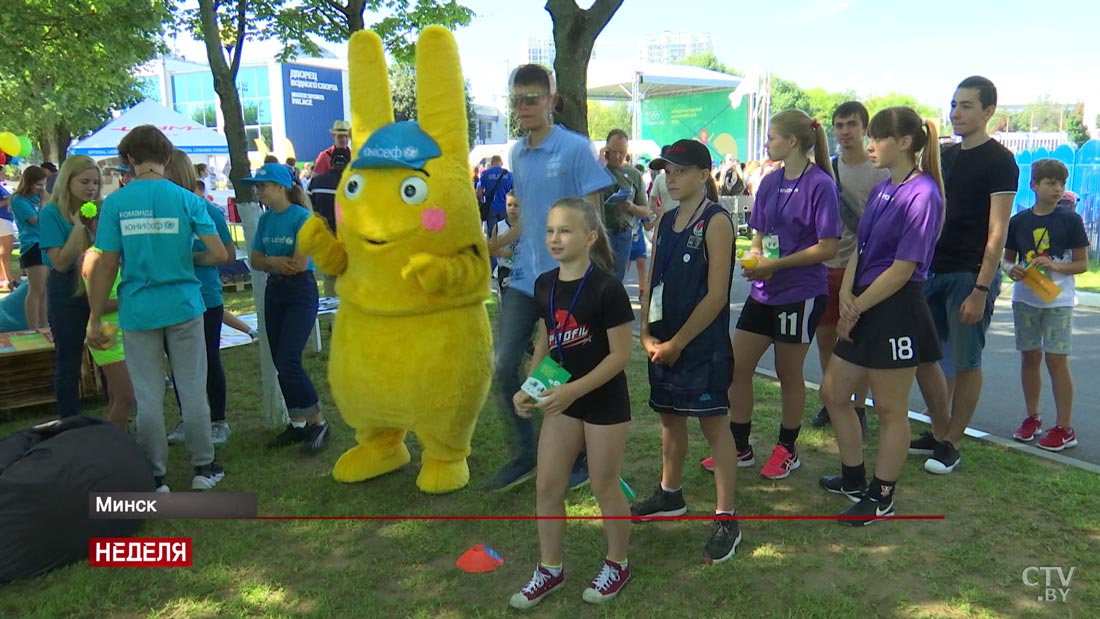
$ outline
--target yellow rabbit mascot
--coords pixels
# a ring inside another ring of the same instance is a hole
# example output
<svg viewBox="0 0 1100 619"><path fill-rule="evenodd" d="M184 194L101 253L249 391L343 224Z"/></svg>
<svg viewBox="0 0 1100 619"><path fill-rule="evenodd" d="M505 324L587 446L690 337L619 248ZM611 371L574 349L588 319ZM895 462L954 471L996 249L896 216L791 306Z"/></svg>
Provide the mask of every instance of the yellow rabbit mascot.
<svg viewBox="0 0 1100 619"><path fill-rule="evenodd" d="M417 44L417 95L419 122L394 122L387 71L380 37L370 31L356 32L350 41L349 56L353 159L344 173L336 197L341 210L338 240L327 228L324 218L314 217L299 231L298 244L324 272L340 276L335 287L340 298L332 339L328 379L342 417L356 430L357 445L341 455L332 474L340 482L357 482L392 472L411 461L404 437L412 429L423 447L417 486L427 493L445 493L465 487L469 482L468 457L473 430L490 385L492 361L490 327L484 303L490 292L490 268L486 243L467 166L468 144L464 86L457 47L450 32L440 26L425 28Z"/></svg>

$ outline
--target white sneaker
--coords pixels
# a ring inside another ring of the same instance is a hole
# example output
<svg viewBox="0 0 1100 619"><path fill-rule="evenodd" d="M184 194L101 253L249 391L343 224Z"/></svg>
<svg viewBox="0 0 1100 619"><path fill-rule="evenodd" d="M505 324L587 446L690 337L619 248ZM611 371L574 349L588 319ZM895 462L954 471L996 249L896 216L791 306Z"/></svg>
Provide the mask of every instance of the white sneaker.
<svg viewBox="0 0 1100 619"><path fill-rule="evenodd" d="M185 441L184 429L182 421L176 424L174 429L167 437L167 442L170 444L183 444Z"/></svg>
<svg viewBox="0 0 1100 619"><path fill-rule="evenodd" d="M227 442L231 434L231 429L229 424L225 420L211 423L211 431L212 441L214 445L220 445Z"/></svg>
<svg viewBox="0 0 1100 619"><path fill-rule="evenodd" d="M195 467L194 472L195 474L192 481L192 490L208 490L214 488L225 476L225 471L219 464L213 462L207 465L199 467Z"/></svg>
<svg viewBox="0 0 1100 619"><path fill-rule="evenodd" d="M171 492L169 487L166 483L163 477L154 477L155 487L155 493L169 493Z"/></svg>

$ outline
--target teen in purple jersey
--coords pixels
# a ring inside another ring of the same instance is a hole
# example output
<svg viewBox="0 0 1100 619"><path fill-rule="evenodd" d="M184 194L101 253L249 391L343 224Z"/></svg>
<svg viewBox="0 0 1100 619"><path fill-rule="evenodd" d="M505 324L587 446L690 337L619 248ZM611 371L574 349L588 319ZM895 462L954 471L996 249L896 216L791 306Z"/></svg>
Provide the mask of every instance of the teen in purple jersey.
<svg viewBox="0 0 1100 619"><path fill-rule="evenodd" d="M774 343L776 369L782 389L782 420L778 442L760 475L768 479L783 479L800 465L795 447L805 404L803 365L810 343L827 303L827 270L823 263L837 254L840 233L839 198L830 162L825 128L800 110L787 110L774 116L769 124L767 147L770 160L783 161L785 167L766 176L761 183L749 224L755 231L751 250L742 263L744 276L753 281L751 294L741 311L733 341L734 369L730 393L731 427L737 449L739 466L750 466L755 463L749 439L754 401L752 379L761 355ZM807 156L813 148L815 165Z"/></svg>
<svg viewBox="0 0 1100 619"><path fill-rule="evenodd" d="M907 401L919 363L933 363L942 357L939 339L920 285L927 279L934 251L944 221L944 194L936 126L907 107L892 107L876 113L869 126L871 158L876 167L889 169L890 177L873 188L858 228L858 246L848 263L841 287L841 314L834 356L826 369L821 394L834 427L841 456L841 475L821 477L819 484L825 491L843 495L857 503L841 515L860 517L839 522L857 527L894 514L894 489L906 457L909 437ZM851 398L852 391L863 382L869 382L880 423L880 442L873 481L867 487L862 452L862 432Z"/></svg>

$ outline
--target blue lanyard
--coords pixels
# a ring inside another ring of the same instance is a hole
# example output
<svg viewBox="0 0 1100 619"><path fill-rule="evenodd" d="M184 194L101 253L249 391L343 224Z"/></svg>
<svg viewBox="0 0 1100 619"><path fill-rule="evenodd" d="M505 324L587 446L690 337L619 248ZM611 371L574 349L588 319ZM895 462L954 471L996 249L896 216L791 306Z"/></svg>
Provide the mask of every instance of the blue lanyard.
<svg viewBox="0 0 1100 619"><path fill-rule="evenodd" d="M667 250L659 271L655 270L654 273L653 281L659 283L663 282L663 275L667 269L671 261L672 256L676 253L676 247L684 233L690 229L695 221L696 216L707 201L706 194L702 199L690 216L687 224L678 232L674 230L675 217L667 230L673 235L666 246ZM655 284L651 284L651 290ZM663 242L663 235L660 240Z"/></svg>
<svg viewBox="0 0 1100 619"><path fill-rule="evenodd" d="M791 198L796 192L801 180L809 168L811 164L808 160L803 170L797 178L794 185L780 207L779 200L782 190L783 177L779 181L773 202L775 206L772 218L769 218L770 228L769 234L774 234L778 224L779 216L789 202Z"/></svg>
<svg viewBox="0 0 1100 619"><path fill-rule="evenodd" d="M902 182L898 184L890 194L886 201L882 203L882 194L885 192L880 192L876 198L876 204L872 207L873 215L867 228L868 232L867 238L860 244L859 250L860 256L864 252L870 240L870 236L878 220L892 202L897 193L908 180L917 172L918 168L914 167L907 175ZM886 190L889 190L892 185L888 185ZM874 209L878 206L878 210Z"/></svg>
<svg viewBox="0 0 1100 619"><path fill-rule="evenodd" d="M573 315L574 310L588 276L593 271L593 265L590 264L579 284L572 298L565 318L562 324L558 324L555 317L556 297L556 290L560 275L560 268L552 286L549 305L550 323L554 328L555 333L553 337L555 349L557 349L560 363L564 363L564 349L562 343L564 336L562 328L569 320Z"/></svg>

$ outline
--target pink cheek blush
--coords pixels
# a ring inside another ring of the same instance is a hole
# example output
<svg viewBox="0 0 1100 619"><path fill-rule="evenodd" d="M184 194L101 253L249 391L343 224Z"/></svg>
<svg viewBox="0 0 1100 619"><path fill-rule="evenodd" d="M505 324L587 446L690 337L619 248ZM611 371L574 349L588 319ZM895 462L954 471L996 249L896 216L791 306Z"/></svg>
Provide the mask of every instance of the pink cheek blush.
<svg viewBox="0 0 1100 619"><path fill-rule="evenodd" d="M446 226L446 214L442 209L434 208L424 209L422 216L422 226L427 230L435 232L441 231Z"/></svg>

